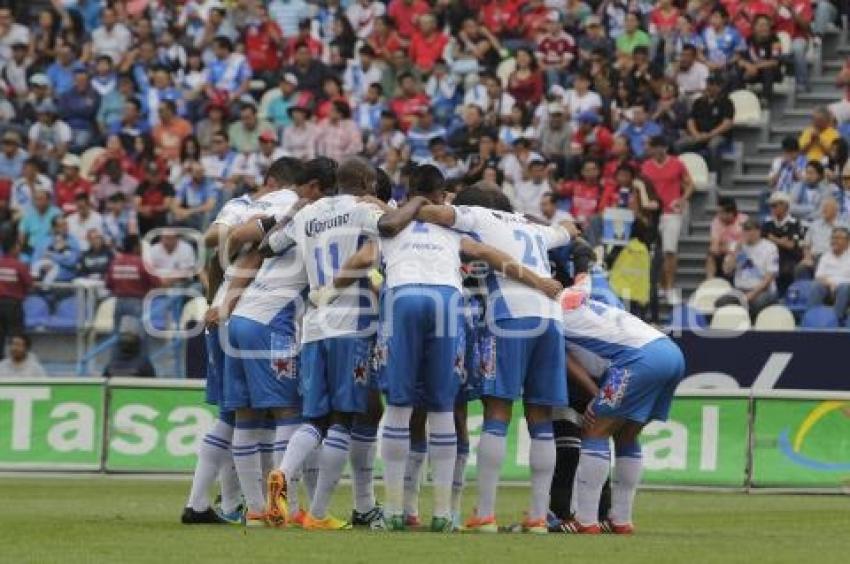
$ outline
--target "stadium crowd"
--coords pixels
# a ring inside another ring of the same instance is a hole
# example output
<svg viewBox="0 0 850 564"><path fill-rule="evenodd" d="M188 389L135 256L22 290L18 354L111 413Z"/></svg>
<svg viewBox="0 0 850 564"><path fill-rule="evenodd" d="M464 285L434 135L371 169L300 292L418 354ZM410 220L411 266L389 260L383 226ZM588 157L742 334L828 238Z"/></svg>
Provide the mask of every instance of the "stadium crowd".
<svg viewBox="0 0 850 564"><path fill-rule="evenodd" d="M692 0L528 0L389 0L243 0L129 1L57 0L0 5L0 237L3 248L0 310L11 335L21 332L21 301L33 280L47 284L85 278L104 279L112 293L138 299L153 286L197 284L186 271L198 250L171 234L154 238L161 267L176 274L116 286L114 272L139 263L139 238L165 226L204 230L227 200L257 188L271 162L284 154L304 159L362 154L390 175L395 201L404 202L410 163L433 164L458 188L484 179L502 188L516 210L551 222L574 217L592 245L604 247L608 267L641 265L640 273L621 282L638 314L658 321L657 296L674 304L677 244L693 183L677 152L698 151L720 180L720 154L729 147L734 110L727 94L738 88L756 84L765 99L786 73L795 76L798 90L809 89L806 49L838 20L838 6L827 0ZM850 192L831 188L829 182L850 186L846 146L832 122L850 118L849 98L818 114L798 142L787 141L769 180L772 193L764 198L772 216L763 226L764 237L748 236L744 217L725 201L713 228L708 274L729 276L760 307L783 293L796 276L815 276L811 299L847 305L849 285L846 232L831 232L847 213ZM742 247L780 255L776 281L754 275L737 258ZM783 56L778 36L781 31L791 37L791 53ZM840 75L841 84L850 87L850 65Z"/></svg>

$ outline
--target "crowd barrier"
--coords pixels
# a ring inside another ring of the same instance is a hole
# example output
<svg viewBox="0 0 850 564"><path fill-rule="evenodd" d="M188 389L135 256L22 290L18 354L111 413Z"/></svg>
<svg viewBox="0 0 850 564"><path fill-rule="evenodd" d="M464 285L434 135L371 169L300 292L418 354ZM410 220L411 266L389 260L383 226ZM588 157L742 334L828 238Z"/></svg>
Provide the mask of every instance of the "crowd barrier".
<svg viewBox="0 0 850 564"><path fill-rule="evenodd" d="M687 486L813 488L842 489L850 486L850 393L817 391L681 390L673 403L670 420L650 423L643 433L644 484ZM194 468L196 447L216 417L214 408L203 403L202 382L181 380L71 378L65 379L0 379L0 470L135 472L189 472ZM508 453L501 476L505 480L526 480L529 439L518 405L510 428ZM469 471L474 474L474 454L483 421L480 402L470 406L469 424L473 451Z"/></svg>

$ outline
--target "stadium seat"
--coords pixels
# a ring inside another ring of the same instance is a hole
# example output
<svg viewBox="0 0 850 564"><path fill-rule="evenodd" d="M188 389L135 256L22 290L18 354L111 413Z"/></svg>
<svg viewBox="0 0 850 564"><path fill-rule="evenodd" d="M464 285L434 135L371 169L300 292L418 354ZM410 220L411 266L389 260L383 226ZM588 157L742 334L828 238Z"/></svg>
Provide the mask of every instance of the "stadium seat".
<svg viewBox="0 0 850 564"><path fill-rule="evenodd" d="M729 97L734 106L734 124L740 126L761 126L764 122L761 106L758 98L753 92L743 89L732 92Z"/></svg>
<svg viewBox="0 0 850 564"><path fill-rule="evenodd" d="M811 289L814 283L812 280L798 280L793 282L786 292L784 300L785 305L793 314L800 314L806 310L808 306L808 300Z"/></svg>
<svg viewBox="0 0 850 564"><path fill-rule="evenodd" d="M181 313L180 328L185 329L190 322L198 322L202 321L208 308L208 304L205 298L201 297L196 297L185 304Z"/></svg>
<svg viewBox="0 0 850 564"><path fill-rule="evenodd" d="M673 330L692 329L699 329L704 328L708 325L703 314L696 309L687 305L681 304L676 306L671 310L670 321L668 328Z"/></svg>
<svg viewBox="0 0 850 564"><path fill-rule="evenodd" d="M727 293L731 290L731 284L726 280L722 278L714 278L703 281L691 297L689 304L692 308L704 315L708 315L714 312L715 308L715 303L719 298Z"/></svg>
<svg viewBox="0 0 850 564"><path fill-rule="evenodd" d="M92 327L96 334L111 334L114 329L114 313L116 301L115 297L109 297L100 303L97 308L93 322Z"/></svg>
<svg viewBox="0 0 850 564"><path fill-rule="evenodd" d="M50 316L49 311L49 306L47 302L42 296L34 295L30 295L25 298L23 302L24 323L27 330L33 330L45 327Z"/></svg>
<svg viewBox="0 0 850 564"><path fill-rule="evenodd" d="M84 178L90 178L91 167L105 151L106 149L102 147L92 147L83 152L80 158L80 175Z"/></svg>
<svg viewBox="0 0 850 564"><path fill-rule="evenodd" d="M789 309L782 305L772 305L761 311L757 317L755 323L754 328L759 331L794 331L796 324L793 314Z"/></svg>
<svg viewBox="0 0 850 564"><path fill-rule="evenodd" d="M699 154L691 152L684 152L678 157L686 167L694 183L696 189L700 191L708 190L712 184L708 166L704 158Z"/></svg>
<svg viewBox="0 0 850 564"><path fill-rule="evenodd" d="M745 331L751 328L751 321L748 311L744 307L737 305L727 305L720 308L715 311L710 324L711 329L731 331Z"/></svg>
<svg viewBox="0 0 850 564"><path fill-rule="evenodd" d="M832 307L824 306L817 306L807 309L802 317L801 327L807 329L825 329L836 328L840 326L839 321Z"/></svg>
<svg viewBox="0 0 850 564"><path fill-rule="evenodd" d="M78 302L76 297L72 296L63 299L58 303L54 312L47 321L47 329L55 331L70 331L78 328Z"/></svg>

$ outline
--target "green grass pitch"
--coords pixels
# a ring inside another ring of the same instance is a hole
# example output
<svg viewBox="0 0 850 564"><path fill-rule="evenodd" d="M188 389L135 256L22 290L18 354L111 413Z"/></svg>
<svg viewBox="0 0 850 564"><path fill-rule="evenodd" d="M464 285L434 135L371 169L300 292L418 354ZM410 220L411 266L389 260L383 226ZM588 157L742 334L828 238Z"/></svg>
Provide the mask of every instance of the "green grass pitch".
<svg viewBox="0 0 850 564"><path fill-rule="evenodd" d="M638 532L634 537L549 535L545 537L515 534L483 535L464 534L444 535L428 533L318 532L268 530L223 526L182 526L178 518L188 491L188 481L106 477L46 476L35 478L0 477L0 563L146 562L157 564L255 563L263 562L394 563L429 562L438 564L511 562L517 564L581 562L591 563L674 562L821 563L850 562L850 500L845 496L750 495L721 493L639 492L636 513ZM504 487L499 494L499 521L505 524L519 518L528 496L526 487ZM350 512L350 490L344 486L334 498L334 509L339 517ZM427 515L428 488L423 490L423 514ZM465 510L474 502L467 494Z"/></svg>

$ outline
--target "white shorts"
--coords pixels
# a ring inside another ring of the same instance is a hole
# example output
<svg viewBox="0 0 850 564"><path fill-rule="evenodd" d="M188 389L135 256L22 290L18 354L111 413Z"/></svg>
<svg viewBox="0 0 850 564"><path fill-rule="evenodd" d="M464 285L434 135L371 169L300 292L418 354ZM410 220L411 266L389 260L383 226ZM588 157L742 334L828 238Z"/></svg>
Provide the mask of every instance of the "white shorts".
<svg viewBox="0 0 850 564"><path fill-rule="evenodd" d="M674 254L677 252L682 223L682 214L664 213L660 216L659 227L662 249L663 253L670 253Z"/></svg>

